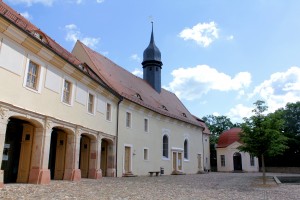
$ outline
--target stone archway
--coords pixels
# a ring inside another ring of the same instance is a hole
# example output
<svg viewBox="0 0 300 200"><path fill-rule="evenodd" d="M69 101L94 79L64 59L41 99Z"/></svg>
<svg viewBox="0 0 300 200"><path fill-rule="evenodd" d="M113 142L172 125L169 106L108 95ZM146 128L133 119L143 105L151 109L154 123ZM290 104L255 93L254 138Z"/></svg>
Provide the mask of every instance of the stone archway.
<svg viewBox="0 0 300 200"><path fill-rule="evenodd" d="M35 130L43 126L37 122L33 120L29 120L23 117L13 116L9 118L6 130L5 137L3 152L2 163L1 168L4 172L4 183L28 183L31 170L31 163L34 151L32 147L33 147L33 142L35 135Z"/></svg>
<svg viewBox="0 0 300 200"><path fill-rule="evenodd" d="M240 153L239 152L235 152L233 155L233 159L234 171L241 171L242 169L242 158Z"/></svg>
<svg viewBox="0 0 300 200"><path fill-rule="evenodd" d="M74 158L73 153L74 155L74 138L75 140L74 132L66 128L64 128L57 126L59 127L53 127L52 129L50 145L49 156L48 169L50 169L50 173L51 179L58 180L71 180L73 168Z"/></svg>

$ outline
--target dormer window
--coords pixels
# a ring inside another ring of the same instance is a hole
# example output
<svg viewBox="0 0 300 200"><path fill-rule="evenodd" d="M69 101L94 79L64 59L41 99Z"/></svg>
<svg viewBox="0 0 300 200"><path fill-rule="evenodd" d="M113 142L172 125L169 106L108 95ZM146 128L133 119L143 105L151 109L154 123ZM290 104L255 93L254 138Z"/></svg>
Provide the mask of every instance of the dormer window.
<svg viewBox="0 0 300 200"><path fill-rule="evenodd" d="M188 116L184 113L182 113L183 118L184 117L186 117Z"/></svg>
<svg viewBox="0 0 300 200"><path fill-rule="evenodd" d="M42 35L36 32L34 32L34 36L40 40L44 39L43 38Z"/></svg>
<svg viewBox="0 0 300 200"><path fill-rule="evenodd" d="M167 111L169 110L165 107L167 106L162 105L162 107L161 105L162 109L166 110Z"/></svg>
<svg viewBox="0 0 300 200"><path fill-rule="evenodd" d="M79 67L81 70L84 70L84 68L83 64L80 64Z"/></svg>
<svg viewBox="0 0 300 200"><path fill-rule="evenodd" d="M46 38L43 33L37 30L32 32L34 37L36 37L36 38L44 43L48 43Z"/></svg>
<svg viewBox="0 0 300 200"><path fill-rule="evenodd" d="M143 100L140 94L138 93L137 92L134 96L140 100L143 101Z"/></svg>

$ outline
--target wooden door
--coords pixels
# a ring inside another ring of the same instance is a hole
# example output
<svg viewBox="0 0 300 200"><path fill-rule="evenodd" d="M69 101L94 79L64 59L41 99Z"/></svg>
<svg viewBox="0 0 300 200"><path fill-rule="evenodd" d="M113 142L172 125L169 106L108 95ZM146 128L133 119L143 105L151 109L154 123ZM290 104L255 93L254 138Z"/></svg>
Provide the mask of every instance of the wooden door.
<svg viewBox="0 0 300 200"><path fill-rule="evenodd" d="M125 147L125 157L124 161L125 159L124 167L125 173L130 173L131 171L131 166L130 168L131 162L131 155L130 157L131 152L131 148L129 147Z"/></svg>
<svg viewBox="0 0 300 200"><path fill-rule="evenodd" d="M201 154L198 154L197 159L198 157L198 170L200 171L202 168L201 163L202 161Z"/></svg>
<svg viewBox="0 0 300 200"><path fill-rule="evenodd" d="M177 156L176 152L174 152L172 153L173 157L173 171L177 171Z"/></svg>
<svg viewBox="0 0 300 200"><path fill-rule="evenodd" d="M182 152L178 152L177 156L178 155L177 163L178 165L178 170L181 171L182 171Z"/></svg>
<svg viewBox="0 0 300 200"><path fill-rule="evenodd" d="M84 178L88 178L89 167L90 151L90 139L88 137L84 136L82 136L81 140L81 144L80 151L81 149L80 156L80 163L81 177Z"/></svg>
<svg viewBox="0 0 300 200"><path fill-rule="evenodd" d="M34 128L32 125L28 124L24 124L23 127L22 137L21 144L20 156L18 170L18 174L17 181L15 182L22 183L27 183L29 175L31 158L32 151L32 147L33 137Z"/></svg>
<svg viewBox="0 0 300 200"><path fill-rule="evenodd" d="M66 133L61 131L57 131L57 138L56 153L55 164L55 168L54 179L57 180L62 180L64 175L65 161L66 144L67 140L67 135Z"/></svg>

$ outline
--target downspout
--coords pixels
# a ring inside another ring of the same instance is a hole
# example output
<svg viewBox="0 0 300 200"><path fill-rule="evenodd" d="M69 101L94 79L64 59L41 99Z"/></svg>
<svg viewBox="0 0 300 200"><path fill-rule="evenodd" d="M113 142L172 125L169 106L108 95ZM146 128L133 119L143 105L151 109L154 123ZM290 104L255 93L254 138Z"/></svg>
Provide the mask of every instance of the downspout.
<svg viewBox="0 0 300 200"><path fill-rule="evenodd" d="M118 102L117 107L117 115L116 130L116 176L117 178L118 163L117 165L118 161L118 147L119 143L118 145L119 130L119 110L120 110L119 108L120 104L123 100L123 98L122 96Z"/></svg>
<svg viewBox="0 0 300 200"><path fill-rule="evenodd" d="M202 140L203 154L203 170L205 173L205 167L204 169L205 161L205 153L204 142L203 138L204 134L204 129L203 127L202 134Z"/></svg>

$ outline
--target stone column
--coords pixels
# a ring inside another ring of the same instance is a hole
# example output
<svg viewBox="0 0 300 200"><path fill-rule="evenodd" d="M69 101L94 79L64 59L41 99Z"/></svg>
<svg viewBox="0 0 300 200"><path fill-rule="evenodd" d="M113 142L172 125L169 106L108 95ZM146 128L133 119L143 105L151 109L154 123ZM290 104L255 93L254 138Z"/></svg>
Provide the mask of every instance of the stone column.
<svg viewBox="0 0 300 200"><path fill-rule="evenodd" d="M50 175L50 171L48 168L49 158L50 146L52 130L52 122L48 119L46 119L44 128L37 128L35 129L34 138L32 152L31 170L30 171L28 183L37 184L49 184L51 179Z"/></svg>
<svg viewBox="0 0 300 200"><path fill-rule="evenodd" d="M5 138L7 126L9 120L8 119L7 115L8 109L5 109L0 107L0 163L2 166L3 151L5 142ZM4 171L2 170L0 170L0 189L3 188L4 184Z"/></svg>
<svg viewBox="0 0 300 200"><path fill-rule="evenodd" d="M91 140L90 149L90 161L89 174L89 178L96 179L100 179L102 176L102 171L100 167L101 159L101 147L102 137L100 136L98 136L97 139L93 140Z"/></svg>
<svg viewBox="0 0 300 200"><path fill-rule="evenodd" d="M81 171L79 168L79 164L80 146L80 142L82 131L79 127L76 127L75 134L72 140L72 142L71 147L72 145L73 152L67 152L67 156L72 155L73 159L72 160L72 171L70 179L67 180L78 181L82 180L81 179ZM69 140L69 137L68 138Z"/></svg>

